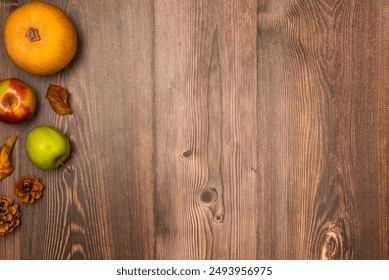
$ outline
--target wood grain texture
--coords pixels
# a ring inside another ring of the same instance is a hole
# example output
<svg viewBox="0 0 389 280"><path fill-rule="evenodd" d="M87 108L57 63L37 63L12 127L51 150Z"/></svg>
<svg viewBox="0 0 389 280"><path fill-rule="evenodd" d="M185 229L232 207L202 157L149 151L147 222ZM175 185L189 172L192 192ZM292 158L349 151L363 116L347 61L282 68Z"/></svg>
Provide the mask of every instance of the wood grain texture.
<svg viewBox="0 0 389 280"><path fill-rule="evenodd" d="M353 259L388 258L388 169L387 160L388 122L387 75L389 54L385 42L389 41L385 29L388 13L388 5L383 1L372 3L352 1L258 1L258 80L259 112L263 112L259 117L259 159L262 178L260 199L262 203L259 228L259 234L263 236L258 245L259 258L326 259Z"/></svg>
<svg viewBox="0 0 389 280"><path fill-rule="evenodd" d="M0 143L13 134L20 136L12 154L15 172L0 183L0 194L12 196L13 182L23 175L37 175L45 185L44 197L33 205L20 205L23 223L14 233L0 238L0 259L389 259L389 152L388 96L389 86L389 5L388 1L320 0L196 0L190 1L168 0L68 1L50 0L68 14L77 28L80 45L76 57L66 69L52 76L36 77L16 68L0 49L0 78L17 77L32 85L38 95L38 108L34 119L18 126L0 125ZM70 137L73 153L68 163L73 171L70 175L66 170L42 171L32 166L24 152L24 138L29 130L40 124L53 125ZM70 102L80 124L75 125L71 116L56 116L44 98L49 83L64 85L71 92ZM0 0L0 23L13 9L29 1Z"/></svg>
<svg viewBox="0 0 389 280"><path fill-rule="evenodd" d="M162 188L157 189L157 221L162 218L164 225L157 236L157 258L209 259L214 258L243 258L252 259L256 257L255 247L249 245L256 237L256 120L256 59L256 33L255 22L256 14L254 1L227 2L219 1L199 1L172 3L160 2L156 7L156 57L157 65L156 90L158 94L156 99L157 129L157 186ZM167 64L173 64L171 71L160 76ZM161 23L169 16L169 25ZM160 169L162 162L166 169ZM176 238L169 238L170 233Z"/></svg>

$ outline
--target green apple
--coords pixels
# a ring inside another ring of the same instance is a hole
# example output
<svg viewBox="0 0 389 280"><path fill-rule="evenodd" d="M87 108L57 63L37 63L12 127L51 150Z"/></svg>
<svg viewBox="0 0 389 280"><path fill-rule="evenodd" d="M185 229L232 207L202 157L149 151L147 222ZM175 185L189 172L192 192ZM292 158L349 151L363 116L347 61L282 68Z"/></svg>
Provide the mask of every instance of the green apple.
<svg viewBox="0 0 389 280"><path fill-rule="evenodd" d="M61 132L51 127L47 126L39 126L30 131L27 135L25 141L25 146L27 154L31 162L37 167L41 169L47 170L54 169L64 164L64 163L69 156L71 149L69 139Z"/></svg>

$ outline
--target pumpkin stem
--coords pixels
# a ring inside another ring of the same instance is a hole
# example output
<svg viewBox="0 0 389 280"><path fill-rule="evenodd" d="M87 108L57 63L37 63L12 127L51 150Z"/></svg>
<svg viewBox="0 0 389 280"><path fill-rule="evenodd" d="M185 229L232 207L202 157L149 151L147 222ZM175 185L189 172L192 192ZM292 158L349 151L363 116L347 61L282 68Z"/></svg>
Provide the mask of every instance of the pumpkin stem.
<svg viewBox="0 0 389 280"><path fill-rule="evenodd" d="M31 42L36 42L41 40L38 30L39 29L37 29L30 27L25 34L25 38L26 36L30 41Z"/></svg>

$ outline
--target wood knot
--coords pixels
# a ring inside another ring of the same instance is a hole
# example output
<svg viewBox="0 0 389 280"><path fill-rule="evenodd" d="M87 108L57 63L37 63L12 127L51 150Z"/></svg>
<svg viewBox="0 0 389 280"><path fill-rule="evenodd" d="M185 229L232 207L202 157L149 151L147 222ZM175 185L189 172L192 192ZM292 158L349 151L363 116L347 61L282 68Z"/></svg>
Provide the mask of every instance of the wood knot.
<svg viewBox="0 0 389 280"><path fill-rule="evenodd" d="M322 247L321 258L322 260L326 260L341 259L341 257L343 249L343 243L342 230L334 224L330 224L327 231L325 234L325 238L324 243Z"/></svg>
<svg viewBox="0 0 389 280"><path fill-rule="evenodd" d="M218 196L217 190L214 187L213 189L209 189L202 192L200 196L200 198L201 202L207 206L209 206L213 204L217 200Z"/></svg>
<svg viewBox="0 0 389 280"><path fill-rule="evenodd" d="M221 195L220 198L216 188L211 188L213 189L208 189L203 191L200 195L200 200L204 207L207 207L207 212L209 216L208 216L211 222L219 224L224 222L224 208L222 199Z"/></svg>
<svg viewBox="0 0 389 280"><path fill-rule="evenodd" d="M216 223L222 223L224 220L224 216L221 214L217 214L216 216L215 214L214 221Z"/></svg>
<svg viewBox="0 0 389 280"><path fill-rule="evenodd" d="M185 150L182 154L182 157L188 158L191 157L192 153L193 155L193 151L194 150L190 149L186 151Z"/></svg>

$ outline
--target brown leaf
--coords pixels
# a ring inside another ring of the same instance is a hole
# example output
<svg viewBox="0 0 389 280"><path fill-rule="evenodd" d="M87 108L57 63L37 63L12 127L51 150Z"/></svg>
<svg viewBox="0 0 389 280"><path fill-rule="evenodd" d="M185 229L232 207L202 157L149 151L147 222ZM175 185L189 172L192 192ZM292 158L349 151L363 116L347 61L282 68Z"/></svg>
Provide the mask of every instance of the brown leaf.
<svg viewBox="0 0 389 280"><path fill-rule="evenodd" d="M12 149L16 140L17 140L17 136L11 136L6 142L5 144L0 147L0 181L4 179L10 175L13 171L14 169L12 165L9 160L9 156Z"/></svg>
<svg viewBox="0 0 389 280"><path fill-rule="evenodd" d="M72 114L72 111L68 104L68 101L67 101L69 94L67 89L61 86L57 85L50 84L47 93L46 97L49 101L51 106L56 113L60 115L67 115Z"/></svg>

